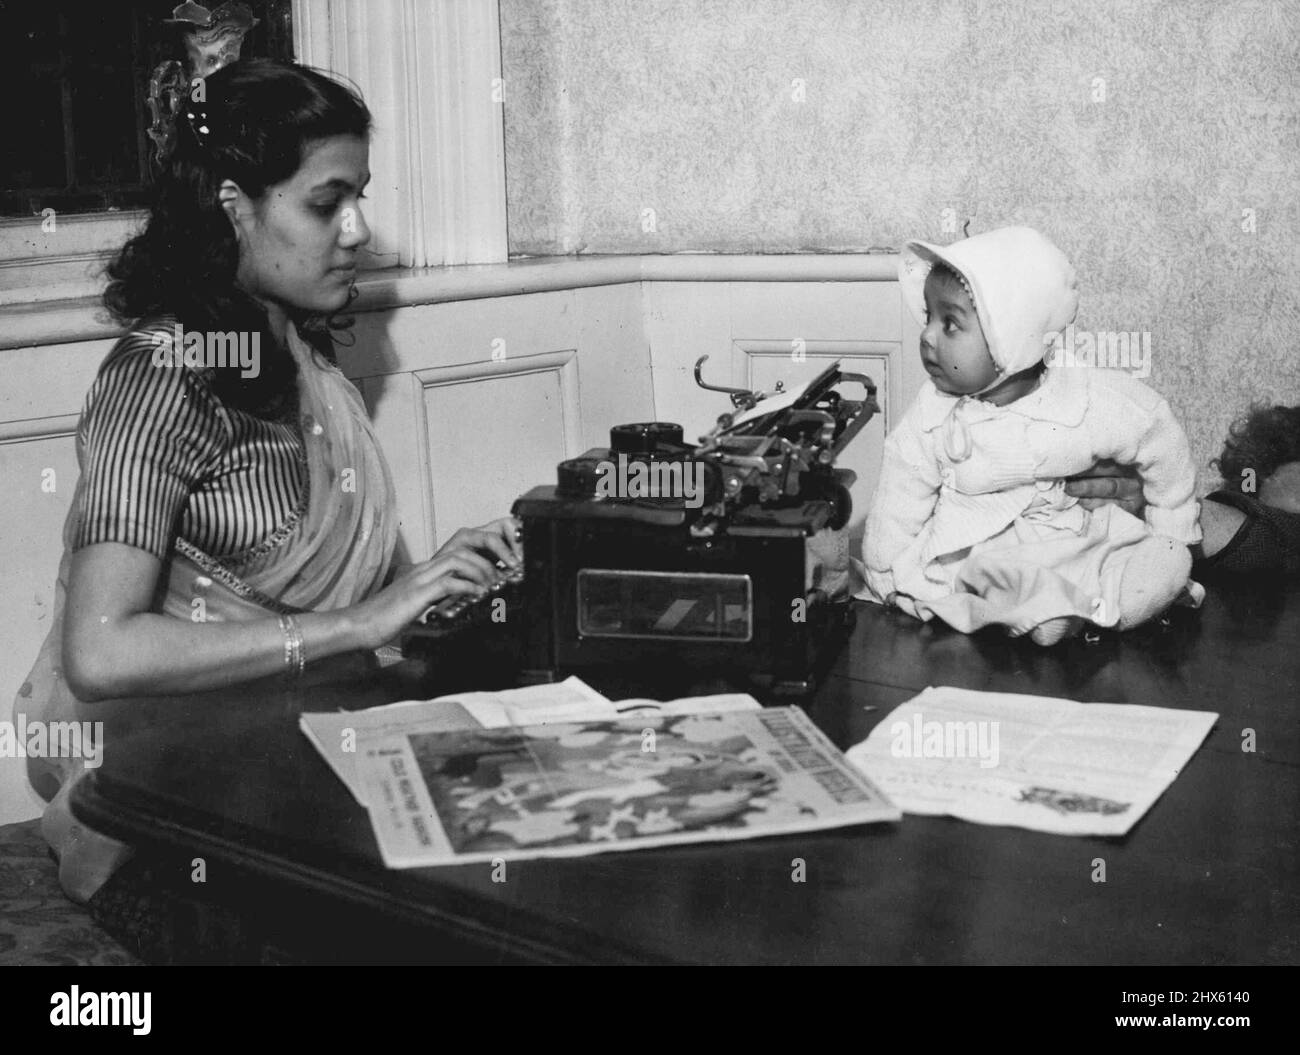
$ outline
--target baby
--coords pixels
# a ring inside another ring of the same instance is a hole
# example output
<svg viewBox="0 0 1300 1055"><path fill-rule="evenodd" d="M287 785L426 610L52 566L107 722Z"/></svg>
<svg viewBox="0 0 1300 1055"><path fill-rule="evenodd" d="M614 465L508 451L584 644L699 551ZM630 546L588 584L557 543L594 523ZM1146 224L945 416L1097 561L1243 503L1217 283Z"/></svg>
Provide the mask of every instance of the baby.
<svg viewBox="0 0 1300 1055"><path fill-rule="evenodd" d="M1197 606L1205 591L1189 579L1191 545L1200 541L1194 469L1185 435L1162 397L1123 372L1061 365L1049 368L1044 361L1054 336L1075 319L1078 302L1074 271L1061 251L1038 231L1009 226L944 247L913 241L903 251L899 272L904 301L923 326L919 352L930 379L887 439L879 483L867 517L864 545L866 597L926 620L936 617L966 633L993 624L1047 646L1079 633L1087 623L1127 630L1149 620L1178 599ZM1110 504L1090 511L1065 493L1063 480L1106 458L1137 466L1144 484L1145 522Z"/></svg>

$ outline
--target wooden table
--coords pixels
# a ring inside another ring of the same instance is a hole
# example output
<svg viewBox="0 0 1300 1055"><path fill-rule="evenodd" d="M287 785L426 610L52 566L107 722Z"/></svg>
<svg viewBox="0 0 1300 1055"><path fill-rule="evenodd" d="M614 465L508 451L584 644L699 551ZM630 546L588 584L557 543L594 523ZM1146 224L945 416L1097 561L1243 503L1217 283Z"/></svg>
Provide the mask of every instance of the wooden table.
<svg viewBox="0 0 1300 1055"><path fill-rule="evenodd" d="M1169 624L1049 649L988 634L970 637L861 604L855 633L808 707L814 719L841 748L859 741L894 707L929 684L1216 711L1220 721L1168 791L1124 839L1071 838L913 815L894 825L568 859L510 863L504 882L494 882L489 864L389 872L381 862L367 816L297 728L298 714L435 694L419 663L404 663L378 674L340 671L293 691L273 682L233 691L100 705L94 712L108 730L104 763L73 797L80 818L139 846L179 888L244 914L282 954L298 960L787 963L1247 964L1300 962L1300 718L1300 590L1273 583L1212 588L1200 613L1179 612ZM806 882L791 881L794 859L804 861ZM1106 882L1093 882L1096 858L1105 860ZM206 882L190 883L200 857ZM1253 729L1255 751L1241 749Z"/></svg>

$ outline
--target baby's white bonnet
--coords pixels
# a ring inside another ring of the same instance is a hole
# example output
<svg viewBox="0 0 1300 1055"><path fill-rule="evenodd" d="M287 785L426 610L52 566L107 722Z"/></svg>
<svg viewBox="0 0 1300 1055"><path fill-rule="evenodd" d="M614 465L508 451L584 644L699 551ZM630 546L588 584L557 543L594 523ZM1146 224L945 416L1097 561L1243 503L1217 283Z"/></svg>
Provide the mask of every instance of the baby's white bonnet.
<svg viewBox="0 0 1300 1055"><path fill-rule="evenodd" d="M941 260L963 277L973 300L992 357L1004 376L1027 369L1043 359L1048 349L1047 341L1075 319L1078 305L1076 273L1063 252L1041 233L1029 227L1013 226L982 233L946 246L914 241L907 243L901 254L899 276L903 299L918 322L925 325L924 283L934 263Z"/></svg>

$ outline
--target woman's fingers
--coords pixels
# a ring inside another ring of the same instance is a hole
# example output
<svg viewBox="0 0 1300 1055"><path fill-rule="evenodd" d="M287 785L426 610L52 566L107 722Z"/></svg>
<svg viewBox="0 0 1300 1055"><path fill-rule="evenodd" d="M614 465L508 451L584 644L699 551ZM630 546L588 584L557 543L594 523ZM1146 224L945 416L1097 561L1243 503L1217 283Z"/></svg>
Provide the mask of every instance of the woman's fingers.
<svg viewBox="0 0 1300 1055"><path fill-rule="evenodd" d="M523 547L522 543L523 531L522 522L513 516L508 516L485 526L485 530L491 532L494 528L507 547L509 554L508 563L523 564Z"/></svg>
<svg viewBox="0 0 1300 1055"><path fill-rule="evenodd" d="M1079 498L1079 505L1086 509L1094 510L1106 505L1115 505L1135 516L1142 518L1145 502L1139 491L1132 494L1122 494L1106 498Z"/></svg>
<svg viewBox="0 0 1300 1055"><path fill-rule="evenodd" d="M450 552L442 552L420 567L421 581L425 587L431 586L441 576L455 575L474 584L482 590L489 590L503 578L501 572L492 562L471 549L460 549Z"/></svg>
<svg viewBox="0 0 1300 1055"><path fill-rule="evenodd" d="M473 544L479 552L490 555L494 562L499 562L509 567L517 565L519 561L511 547L502 533L492 530L490 526L485 528L472 529Z"/></svg>
<svg viewBox="0 0 1300 1055"><path fill-rule="evenodd" d="M1141 493L1141 481L1137 476L1115 475L1107 473L1099 476L1083 476L1070 478L1065 481L1065 492L1075 498L1107 500L1129 499Z"/></svg>
<svg viewBox="0 0 1300 1055"><path fill-rule="evenodd" d="M422 601L422 606L432 606L449 598L463 598L472 600L486 596L485 590L478 582L452 574L445 574L440 576L432 586L431 590Z"/></svg>
<svg viewBox="0 0 1300 1055"><path fill-rule="evenodd" d="M1092 498L1105 499L1115 498L1119 493L1122 478L1113 476L1105 476L1088 480L1076 481L1080 485L1086 485L1087 492Z"/></svg>
<svg viewBox="0 0 1300 1055"><path fill-rule="evenodd" d="M439 555L412 568L379 593L356 606L367 647L376 647L390 640L406 626L434 606L450 598L476 599L485 597L505 581L502 571L480 554L463 549Z"/></svg>
<svg viewBox="0 0 1300 1055"><path fill-rule="evenodd" d="M499 562L512 568L521 565L523 556L519 522L514 517L505 517L478 528L465 528L457 531L439 553L446 554L457 551L473 551L489 556L493 562Z"/></svg>
<svg viewBox="0 0 1300 1055"><path fill-rule="evenodd" d="M1080 505L1091 511L1107 504L1113 504L1138 517L1142 516L1145 503L1142 492L1142 481L1135 465L1119 465L1108 459L1102 459L1085 473L1065 479L1065 493L1079 500Z"/></svg>

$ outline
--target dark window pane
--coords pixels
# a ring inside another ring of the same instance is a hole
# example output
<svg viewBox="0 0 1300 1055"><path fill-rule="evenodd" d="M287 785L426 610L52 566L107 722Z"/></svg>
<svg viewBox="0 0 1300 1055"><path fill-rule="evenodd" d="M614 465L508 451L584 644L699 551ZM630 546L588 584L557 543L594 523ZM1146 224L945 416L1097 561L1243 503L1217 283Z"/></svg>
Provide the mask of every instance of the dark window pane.
<svg viewBox="0 0 1300 1055"><path fill-rule="evenodd" d="M149 79L158 62L184 58L183 42L177 29L163 24L176 5L173 0L95 6L34 0L0 0L0 83L10 104L0 109L6 151L0 161L0 216L36 215L47 205L65 213L136 207L146 200L151 174L151 142L145 133L151 121L147 101ZM289 0L246 0L260 22L244 39L242 54L293 58Z"/></svg>

